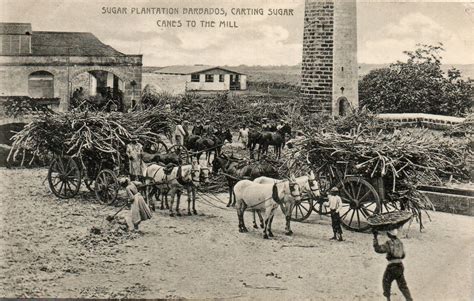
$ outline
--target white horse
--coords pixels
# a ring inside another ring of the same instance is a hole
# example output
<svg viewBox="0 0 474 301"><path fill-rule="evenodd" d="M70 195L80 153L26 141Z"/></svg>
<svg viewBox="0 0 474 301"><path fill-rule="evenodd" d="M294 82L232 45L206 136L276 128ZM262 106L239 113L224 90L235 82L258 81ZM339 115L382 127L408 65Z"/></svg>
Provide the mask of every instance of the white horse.
<svg viewBox="0 0 474 301"><path fill-rule="evenodd" d="M306 193L313 199L314 199L320 196L320 187L317 181L313 171L311 171L306 175L295 178L296 183L300 186L302 193ZM263 176L257 178L252 181L260 184L272 184L284 181L282 180L267 177ZM254 228L258 228L256 222L256 218L254 210L253 215L253 224ZM257 211L260 221L262 228L263 226L263 219L260 213ZM289 209L287 208L283 208L285 212Z"/></svg>
<svg viewBox="0 0 474 301"><path fill-rule="evenodd" d="M165 167L155 164L150 165L146 168L145 175L148 185L154 185L162 191L166 189L171 197L171 202L169 208L170 212L170 216L174 216L173 205L175 196L177 196L176 212L178 216L181 216L179 209L180 198L183 190L187 190L188 202L188 215L191 215L191 200L192 202L192 213L197 214L195 207L196 193L196 188L202 183L209 184L209 168L205 166L201 166L196 160L190 165L184 165L173 168L169 170ZM168 196L164 193L165 198ZM162 201L162 208L163 206L163 199Z"/></svg>
<svg viewBox="0 0 474 301"><path fill-rule="evenodd" d="M300 187L296 182L294 177L290 177L290 180L267 184L261 184L246 180L239 181L234 187L234 195L236 202L236 206L239 223L239 232L248 232L244 222L244 213L246 209L265 211L264 234L265 240L274 235L271 230L271 226L275 211L282 203L289 208L286 213L286 235L293 235L290 225L291 210L295 202L301 201L301 194Z"/></svg>

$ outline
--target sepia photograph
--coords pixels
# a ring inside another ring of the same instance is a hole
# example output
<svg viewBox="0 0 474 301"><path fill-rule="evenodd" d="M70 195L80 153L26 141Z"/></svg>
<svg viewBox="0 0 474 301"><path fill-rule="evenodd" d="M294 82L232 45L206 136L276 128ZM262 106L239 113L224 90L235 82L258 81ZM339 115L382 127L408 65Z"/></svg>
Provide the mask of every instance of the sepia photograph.
<svg viewBox="0 0 474 301"><path fill-rule="evenodd" d="M0 0L0 299L59 299L322 300L381 300L474 301L474 1L367 0Z"/></svg>

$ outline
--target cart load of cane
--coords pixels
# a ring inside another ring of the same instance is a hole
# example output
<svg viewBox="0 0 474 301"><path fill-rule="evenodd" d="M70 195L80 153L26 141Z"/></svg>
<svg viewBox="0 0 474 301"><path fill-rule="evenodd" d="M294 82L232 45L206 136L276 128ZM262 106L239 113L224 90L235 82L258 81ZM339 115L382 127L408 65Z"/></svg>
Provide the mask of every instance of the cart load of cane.
<svg viewBox="0 0 474 301"><path fill-rule="evenodd" d="M386 212L381 214L377 214L372 216L367 219L368 223L373 230L382 231L388 231L399 228L409 221L413 216L412 212L406 211L394 211L392 212Z"/></svg>

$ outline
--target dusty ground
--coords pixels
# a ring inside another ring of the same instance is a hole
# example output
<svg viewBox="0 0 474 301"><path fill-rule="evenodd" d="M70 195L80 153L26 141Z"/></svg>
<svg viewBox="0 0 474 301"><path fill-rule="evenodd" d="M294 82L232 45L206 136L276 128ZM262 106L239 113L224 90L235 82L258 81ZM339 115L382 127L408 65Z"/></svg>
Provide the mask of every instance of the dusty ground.
<svg viewBox="0 0 474 301"><path fill-rule="evenodd" d="M216 207L212 207L200 200L197 206L200 215L170 218L165 212L158 212L141 227L142 233L119 237L106 230L105 217L117 209L93 203L91 194L84 190L76 199L60 200L52 196L44 182L47 170L4 170L0 171L1 184L0 281L0 296L15 297L75 297L192 298L224 298L292 300L310 299L325 300L382 300L381 279L386 264L385 257L372 251L372 236L368 234L345 232L345 242L339 243L327 240L331 234L328 218L312 215L307 223L293 223L294 237L284 236L283 218L280 213L276 216L274 227L275 239L263 240L260 229L244 234L238 233L236 211L222 207L222 202L212 201ZM470 300L474 299L473 282L474 218L433 212L431 221L422 235L412 226L409 239L404 240L407 252L405 263L407 280L415 300ZM93 225L101 226L108 235L93 235L88 231ZM393 289L396 295L392 300L403 300L397 287ZM251 215L247 213L247 223L249 227Z"/></svg>

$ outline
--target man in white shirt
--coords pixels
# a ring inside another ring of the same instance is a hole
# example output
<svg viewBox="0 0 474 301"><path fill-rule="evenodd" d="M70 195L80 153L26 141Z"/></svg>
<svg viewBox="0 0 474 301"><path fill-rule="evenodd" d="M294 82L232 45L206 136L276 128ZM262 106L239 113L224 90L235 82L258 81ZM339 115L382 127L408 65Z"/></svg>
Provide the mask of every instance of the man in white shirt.
<svg viewBox="0 0 474 301"><path fill-rule="evenodd" d="M328 197L328 201L324 203L324 207L329 207L330 212L333 231L334 235L331 240L343 241L342 235L341 220L339 212L342 206L342 200L339 195L339 190L337 187L333 187L330 191Z"/></svg>
<svg viewBox="0 0 474 301"><path fill-rule="evenodd" d="M248 141L248 136L249 130L247 126L245 125L243 125L239 130L238 142L239 141L241 140L243 145L244 149L247 147Z"/></svg>

